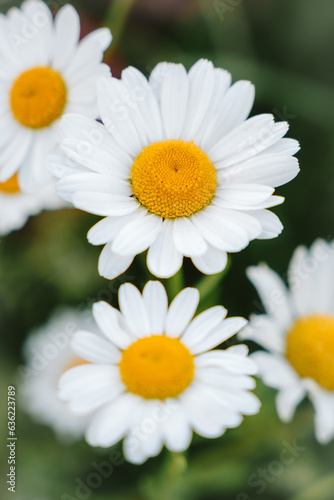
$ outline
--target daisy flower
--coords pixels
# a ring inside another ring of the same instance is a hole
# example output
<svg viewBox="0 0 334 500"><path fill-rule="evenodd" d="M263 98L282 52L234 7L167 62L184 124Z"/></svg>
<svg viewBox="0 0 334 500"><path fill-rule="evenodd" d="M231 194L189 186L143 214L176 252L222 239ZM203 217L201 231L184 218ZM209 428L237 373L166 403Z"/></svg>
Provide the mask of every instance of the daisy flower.
<svg viewBox="0 0 334 500"><path fill-rule="evenodd" d="M246 320L242 318L225 318L227 311L221 306L213 307L193 318L199 299L199 291L193 288L186 288L177 295L168 308L167 295L162 283L150 281L146 284L142 296L136 287L128 283L121 286L119 292L120 312L103 301L93 305L93 316L105 338L100 338L88 331L77 332L71 344L73 351L91 363L74 368L63 375L60 381L60 398L69 402L69 407L72 412L79 415L93 414L86 431L86 441L93 446L110 447L124 437L123 450L127 460L134 463L142 463L149 457L158 455L164 443L172 451L183 451L190 445L193 430L200 435L209 438L220 437L226 429L239 426L243 419L242 414L250 415L258 412L261 402L247 390L255 388L254 380L248 375L255 373L255 364L247 358L248 349L243 345L233 346L226 350L209 351L229 338L245 325Z"/></svg>
<svg viewBox="0 0 334 500"><path fill-rule="evenodd" d="M34 194L23 193L18 186L17 174L4 183L0 183L0 236L5 235L24 226L30 216L38 214L44 209L53 210L59 209L68 205L56 194L55 185L53 181L42 187Z"/></svg>
<svg viewBox="0 0 334 500"><path fill-rule="evenodd" d="M249 278L257 290L266 311L265 315L254 315L247 326L239 333L239 338L253 340L263 346L267 351L253 353L252 358L258 365L260 374L265 384L278 390L276 405L279 417L285 422L291 421L297 406L307 394L315 408L315 433L319 442L325 444L334 437L334 258L334 244L318 239L308 251L303 245L295 250L288 271L289 291L281 278L273 271L265 265L249 268L247 272Z"/></svg>
<svg viewBox="0 0 334 500"><path fill-rule="evenodd" d="M50 158L50 167L55 175L62 178L58 184L58 193L80 209L106 217L95 225L88 234L89 241L94 245L106 244L99 259L99 273L111 280L128 269L135 255L148 249L147 260L148 268L156 277L167 278L175 274L182 265L183 256L190 257L197 268L205 274L214 274L224 270L227 260L227 252L239 252L254 238L274 238L282 231L282 225L278 218L267 209L283 202L283 197L273 196L274 188L291 180L298 174L298 161L292 156L299 148L297 140L282 139L289 127L285 122L275 123L272 114L262 114L246 120L254 100L254 89L250 82L240 81L231 86L231 75L206 60L200 60L187 72L181 64L162 63L157 65L148 80L135 68L130 67L123 71L121 81L111 77L99 79L98 104L103 125L78 115L66 116L61 123L63 138L61 142L62 154Z"/></svg>
<svg viewBox="0 0 334 500"><path fill-rule="evenodd" d="M79 313L74 309L64 309L55 313L46 324L31 333L27 338L23 347L25 364L18 367L20 405L37 422L45 424L51 427L60 439L64 440L81 438L88 422L86 418L72 415L68 410L66 405L58 397L58 382L62 374L72 367L87 364L86 360L74 355L70 347L70 342L76 331L86 328L98 333L90 311L83 311Z"/></svg>
<svg viewBox="0 0 334 500"><path fill-rule="evenodd" d="M111 34L107 28L96 30L79 43L80 23L78 14L71 5L66 5L59 10L54 20L50 9L41 0L26 0L19 9L13 6L6 14L0 16L0 183L9 180L17 170L19 183L22 190L30 192L48 181L50 174L45 166L46 156L51 152L57 141L57 133L56 126L60 117L65 113L80 113L93 119L98 116L96 101L96 78L109 72L108 67L102 64L103 52L111 42Z"/></svg>

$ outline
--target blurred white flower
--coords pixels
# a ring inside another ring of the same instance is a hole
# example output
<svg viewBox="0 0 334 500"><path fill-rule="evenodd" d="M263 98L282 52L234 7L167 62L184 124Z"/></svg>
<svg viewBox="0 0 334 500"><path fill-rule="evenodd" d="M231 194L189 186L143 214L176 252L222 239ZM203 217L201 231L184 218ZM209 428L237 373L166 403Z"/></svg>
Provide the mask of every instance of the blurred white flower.
<svg viewBox="0 0 334 500"><path fill-rule="evenodd" d="M216 274L226 267L227 252L239 252L254 238L274 238L282 231L282 225L278 218L267 209L283 202L283 197L273 196L274 188L286 183L295 177L299 171L297 159L292 156L299 150L298 141L282 138L289 128L286 122L274 123L273 115L265 114L246 119L253 105L254 89L250 82L240 81L231 86L231 75L206 60L200 60L187 72L181 64L159 63L152 72L149 81L135 68L130 67L123 71L121 81L114 78L99 79L98 103L103 125L79 115L67 115L61 122L63 137L61 144L63 154L50 158L50 168L60 179L57 192L77 208L106 217L92 228L88 234L89 241L94 245L106 244L99 259L99 273L111 280L127 269L136 255L148 249L147 264L150 271L156 276L165 278L173 275L182 267L183 256L190 257L197 268L205 274Z"/></svg>
<svg viewBox="0 0 334 500"><path fill-rule="evenodd" d="M254 380L248 375L255 373L255 364L247 358L248 349L243 345L233 346L226 350L211 350L236 333L247 322L241 317L225 319L227 311L221 306L212 307L193 319L199 300L198 289L187 288L178 294L168 308L167 295L162 283L150 281L145 285L142 296L136 287L128 283L121 286L119 292L120 312L104 302L98 302L93 307L93 316L105 338L98 337L89 331L78 332L71 343L74 353L92 363L71 369L60 379L60 398L69 402L69 407L73 413L84 415L94 412L86 431L86 441L93 446L110 447L124 437L123 450L127 460L134 463L143 463L147 458L158 455L164 444L172 451L183 451L190 445L193 430L200 435L209 438L219 437L229 428L238 427L243 419L242 414L250 415L258 412L261 402L248 390L255 388Z"/></svg>
<svg viewBox="0 0 334 500"><path fill-rule="evenodd" d="M249 278L256 288L267 314L251 316L250 322L239 334L239 338L252 340L263 346L268 352L255 352L251 358L258 364L260 374L265 384L278 390L276 401L278 415L284 422L289 422L293 417L296 407L307 394L315 407L315 431L318 441L323 444L329 442L334 436L334 244L317 239L308 251L303 245L295 249L288 271L289 290L278 275L265 265L249 268L247 272Z"/></svg>
<svg viewBox="0 0 334 500"><path fill-rule="evenodd" d="M96 77L109 73L109 68L101 63L104 51L111 42L111 34L107 28L96 30L79 43L80 23L78 14L71 5L66 5L59 10L53 22L51 10L41 0L25 0L20 9L13 7L0 18L0 183L8 180L18 171L20 189L30 193L49 181L51 176L45 165L46 157L56 145L58 136L56 127L59 119L64 113L73 112L82 114L93 119L98 117L96 101Z"/></svg>
<svg viewBox="0 0 334 500"><path fill-rule="evenodd" d="M19 388L20 406L38 422L50 426L61 440L80 439L88 422L86 417L79 417L70 413L67 407L58 397L58 383L62 374L71 367L88 363L74 354L70 347L70 342L76 331L87 328L98 333L90 311L79 312L74 309L65 309L55 313L47 323L29 335L24 345L23 350L25 365L19 366Z"/></svg>
<svg viewBox="0 0 334 500"><path fill-rule="evenodd" d="M42 187L35 194L22 193L19 187L16 174L5 183L0 183L0 235L5 235L14 230L19 229L24 226L30 216L35 215L44 210L55 210L69 205L57 195L55 188L55 183L53 181Z"/></svg>

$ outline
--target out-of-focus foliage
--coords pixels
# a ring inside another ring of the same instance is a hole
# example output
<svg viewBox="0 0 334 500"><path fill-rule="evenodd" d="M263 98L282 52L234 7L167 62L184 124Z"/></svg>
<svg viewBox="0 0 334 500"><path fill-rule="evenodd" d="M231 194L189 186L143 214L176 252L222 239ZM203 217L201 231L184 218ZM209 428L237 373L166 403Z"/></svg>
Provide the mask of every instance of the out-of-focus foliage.
<svg viewBox="0 0 334 500"><path fill-rule="evenodd" d="M323 0L254 0L172 1L140 0L133 2L119 0L112 11L121 17L111 18L107 1L84 1L74 3L82 15L84 33L104 23L106 17L117 33L116 42L108 54L108 60L116 76L125 65L134 65L147 74L161 60L182 62L188 67L201 57L211 59L215 64L231 71L234 79L249 79L256 85L256 100L252 114L272 112L278 120L288 120L290 124L289 136L299 139L302 148L299 154L301 173L292 183L277 190L286 198L284 205L275 209L285 227L281 236L275 240L252 242L246 250L232 256L229 269L220 287L201 307L221 303L228 308L231 315L246 315L260 310L259 301L244 272L246 267L264 260L284 276L292 252L298 244L309 244L319 236L331 240L334 234L333 192L334 188L334 33L333 29L334 3ZM83 442L74 445L59 443L49 429L34 423L18 409L17 480L17 500L46 500L92 498L99 500L205 500L252 500L259 498L274 500L332 500L334 488L333 460L334 444L319 446L313 436L313 410L307 402L302 403L292 424L287 426L278 420L274 407L274 392L258 383L257 392L264 405L258 416L246 418L240 428L228 431L222 438L212 441L196 437L187 454L187 464L183 457L176 457L172 463L166 452L139 467L117 461L109 478L101 478L101 486L87 487L89 475L95 471L94 464L109 460L110 450L93 449ZM112 283L99 277L96 267L99 250L86 242L86 232L97 218L70 209L55 213L46 213L31 219L23 230L0 240L1 428L6 429L6 387L18 381L17 366L22 363L21 346L29 330L43 323L58 305L72 305L79 308L101 299L117 304L117 288L121 282L128 280L141 287L146 280L138 258L126 274ZM301 447L289 464L282 463L281 457L286 445ZM186 284L192 284L201 276L186 262ZM7 450L2 437L0 461L2 471L7 471ZM0 0L0 11L4 12L18 2ZM50 0L49 6L62 5L56 0Z"/></svg>

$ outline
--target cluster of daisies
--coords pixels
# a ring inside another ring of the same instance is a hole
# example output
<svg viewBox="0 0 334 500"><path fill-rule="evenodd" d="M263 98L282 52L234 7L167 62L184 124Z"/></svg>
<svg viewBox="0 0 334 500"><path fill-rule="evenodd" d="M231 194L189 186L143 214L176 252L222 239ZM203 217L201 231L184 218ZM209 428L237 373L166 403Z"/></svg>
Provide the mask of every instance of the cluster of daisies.
<svg viewBox="0 0 334 500"><path fill-rule="evenodd" d="M137 254L147 252L147 269L158 278L170 278L180 270L185 256L204 274L221 273L226 266L228 253L241 251L252 240L278 237L283 225L270 209L285 200L274 194L275 188L292 180L298 174L298 142L284 137L289 126L284 122L275 123L272 115L264 114L248 118L254 99L254 86L246 80L231 84L231 74L206 60L197 61L188 72L181 64L159 63L148 78L132 66L124 70L120 79L113 78L102 58L112 39L109 29L100 28L81 40L79 16L72 6L64 5L55 16L41 0L25 0L20 9L14 8L0 18L0 226L1 235L23 226L28 217L46 208L74 207L103 217L87 234L92 245L104 245L98 264L98 272L109 280L125 272ZM90 445L108 447L123 439L124 457L138 464L159 453L164 445L172 451L182 451L189 447L194 432L209 439L219 437L229 428L238 427L245 416L259 412L260 402L250 391L256 386L252 377L258 369L265 383L278 389L277 410L283 420L291 419L295 407L307 393L315 405L317 438L326 443L334 434L334 311L331 300L333 293L334 251L331 244L317 241L310 251L298 248L291 264L292 287L290 293L277 275L266 267L250 268L249 275L263 299L268 314L252 317L249 324L241 317L226 318L226 308L217 305L194 317L200 298L197 288L185 288L168 304L166 290L159 281L149 281L141 292L129 282L119 288L119 310L102 301L93 305L93 312L69 310L57 313L46 326L26 339L26 367L20 367L22 400L27 410L67 438L84 436ZM226 349L214 349L239 332L239 338L257 340L267 351L256 352L249 358L246 345L234 345ZM309 262L316 263L310 271Z"/></svg>

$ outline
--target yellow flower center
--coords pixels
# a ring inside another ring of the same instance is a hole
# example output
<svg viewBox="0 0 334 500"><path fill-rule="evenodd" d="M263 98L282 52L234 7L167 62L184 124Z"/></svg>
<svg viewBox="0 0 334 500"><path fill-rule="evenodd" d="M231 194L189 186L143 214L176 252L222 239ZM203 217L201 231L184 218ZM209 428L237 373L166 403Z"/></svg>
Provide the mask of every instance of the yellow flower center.
<svg viewBox="0 0 334 500"><path fill-rule="evenodd" d="M194 375L194 363L192 354L179 339L158 335L153 335L149 337L142 338L133 343L124 351L119 365L121 377L129 391L146 399L158 399L162 400L171 397L175 397L182 393L192 382Z"/></svg>
<svg viewBox="0 0 334 500"><path fill-rule="evenodd" d="M297 320L289 332L287 338L286 352L288 360L302 377L308 377L313 379L317 382L324 388L328 390L334 390L334 316L311 315Z"/></svg>
<svg viewBox="0 0 334 500"><path fill-rule="evenodd" d="M153 143L142 150L133 163L131 171L131 180L134 194L140 203L151 212L164 218L172 218L188 216L207 206L210 202L216 190L216 172L213 164L204 151L193 143L181 140L168 140L160 142Z"/></svg>
<svg viewBox="0 0 334 500"><path fill-rule="evenodd" d="M35 67L24 72L16 79L11 89L10 96L10 103L13 114L17 121L26 127L37 129L47 127L62 115L66 102L67 93L65 84L60 74L49 67Z"/></svg>
<svg viewBox="0 0 334 500"><path fill-rule="evenodd" d="M20 188L18 182L18 178L17 174L15 174L5 182L0 182L0 192L11 195L20 193Z"/></svg>

